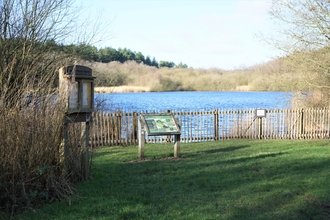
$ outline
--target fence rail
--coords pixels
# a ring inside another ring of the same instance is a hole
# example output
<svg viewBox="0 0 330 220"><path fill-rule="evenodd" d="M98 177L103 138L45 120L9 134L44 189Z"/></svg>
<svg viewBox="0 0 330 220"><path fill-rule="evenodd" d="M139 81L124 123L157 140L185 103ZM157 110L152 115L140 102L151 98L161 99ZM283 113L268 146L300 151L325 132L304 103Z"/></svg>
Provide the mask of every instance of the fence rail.
<svg viewBox="0 0 330 220"><path fill-rule="evenodd" d="M255 116L255 110L221 110L217 109L209 111L191 111L187 112L179 111L171 111L174 115L181 123L181 142L192 142L237 139L302 139L329 138L330 126L329 127L330 113L329 109L321 108L323 109L298 109L276 110L268 110L265 118L259 118ZM114 113L100 112L93 115L92 129L90 135L90 142L92 146L123 145L134 144L138 144L138 118L140 113L133 112L119 112ZM171 136L146 137L146 143L152 143L172 141ZM150 112L148 113L165 113L163 112ZM148 112L140 112L146 115Z"/></svg>

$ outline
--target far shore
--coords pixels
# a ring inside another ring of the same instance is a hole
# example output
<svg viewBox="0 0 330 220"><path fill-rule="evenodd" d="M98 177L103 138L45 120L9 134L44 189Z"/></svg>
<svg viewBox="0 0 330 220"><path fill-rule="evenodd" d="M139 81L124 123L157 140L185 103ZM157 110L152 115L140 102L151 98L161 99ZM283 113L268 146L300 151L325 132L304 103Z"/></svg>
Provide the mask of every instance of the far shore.
<svg viewBox="0 0 330 220"><path fill-rule="evenodd" d="M94 90L95 93L117 93L134 92L150 92L150 87L136 86L117 86L115 87L95 87Z"/></svg>
<svg viewBox="0 0 330 220"><path fill-rule="evenodd" d="M95 93L120 93L137 92L151 92L151 91L150 87L144 86L130 86L124 85L124 86L106 87L95 87L94 90ZM232 91L251 91L249 86L245 85L247 86L237 86L235 90Z"/></svg>

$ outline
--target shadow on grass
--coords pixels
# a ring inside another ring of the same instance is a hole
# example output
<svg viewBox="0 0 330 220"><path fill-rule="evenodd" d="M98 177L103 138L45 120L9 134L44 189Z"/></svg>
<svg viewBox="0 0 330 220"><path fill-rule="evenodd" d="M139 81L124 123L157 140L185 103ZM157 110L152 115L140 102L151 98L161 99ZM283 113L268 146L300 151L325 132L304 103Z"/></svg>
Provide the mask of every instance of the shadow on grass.
<svg viewBox="0 0 330 220"><path fill-rule="evenodd" d="M101 157L110 155L111 153L112 155L115 154L121 153L121 154L124 152L117 150L117 151L105 152L100 152L96 154L97 157Z"/></svg>
<svg viewBox="0 0 330 220"><path fill-rule="evenodd" d="M72 204L79 204L69 207L64 203L62 207L54 207L54 213L60 212L63 208L63 214L53 214L62 215L69 219L86 219L90 218L109 219L262 219L326 219L329 211L328 205L330 200L328 182L330 166L328 158L304 158L298 153L281 152L279 148L275 149L254 148L247 145L239 145L218 149L200 150L196 149L197 154L192 150L187 153L183 152L184 158L173 160L149 160L142 163L134 162L124 162L115 158L106 158L107 163L96 160L93 166L93 179L83 184L79 190L80 194L72 200ZM244 148L250 148L246 152ZM194 157L189 157L190 153Z"/></svg>
<svg viewBox="0 0 330 220"><path fill-rule="evenodd" d="M102 188L110 189L107 193L115 202L109 200L103 202L110 207L118 207L118 211L112 209L113 217L120 219L138 219L167 218L193 216L193 218L199 218L203 216L207 218L216 218L216 216L227 216L231 219L270 219L274 217L278 219L308 219L318 216L324 215L324 209L321 205L316 208L315 203L324 204L316 197L317 202L308 203L312 188L317 186L309 186L307 182L316 168L329 167L328 161L310 162L301 159L281 160L274 162L274 157L287 157L288 153L278 152L280 153L265 153L220 161L195 161L188 163L180 160L148 161L144 163L119 163L109 164L112 168L112 178L108 184ZM302 200L301 207L294 204L298 197ZM324 179L320 179L320 185L324 184ZM209 153L222 151L209 150ZM269 158L273 159L267 162Z"/></svg>
<svg viewBox="0 0 330 220"><path fill-rule="evenodd" d="M211 154L215 153L224 152L229 152L242 149L250 147L250 145L243 145L239 146L233 146L222 148L215 149L202 151L205 153Z"/></svg>

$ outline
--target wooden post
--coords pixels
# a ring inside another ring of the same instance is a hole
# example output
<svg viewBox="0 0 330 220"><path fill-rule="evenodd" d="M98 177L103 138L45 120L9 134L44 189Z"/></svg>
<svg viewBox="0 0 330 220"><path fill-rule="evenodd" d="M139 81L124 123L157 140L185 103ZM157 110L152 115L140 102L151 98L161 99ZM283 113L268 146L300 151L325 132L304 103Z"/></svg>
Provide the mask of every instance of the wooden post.
<svg viewBox="0 0 330 220"><path fill-rule="evenodd" d="M138 155L138 159L140 160L144 159L144 152L145 136L144 129L142 127L142 123L140 118L138 121L138 130L139 144Z"/></svg>
<svg viewBox="0 0 330 220"><path fill-rule="evenodd" d="M165 142L171 142L172 140L172 136L171 135L167 135L167 141ZM171 112L171 110L167 110L167 113L170 114Z"/></svg>
<svg viewBox="0 0 330 220"><path fill-rule="evenodd" d="M218 110L217 108L214 112L214 140L218 140L219 138L219 123L218 125L219 117Z"/></svg>
<svg viewBox="0 0 330 220"><path fill-rule="evenodd" d="M176 135L174 135L174 157L177 158L180 156L180 134Z"/></svg>
<svg viewBox="0 0 330 220"><path fill-rule="evenodd" d="M62 147L62 151L61 153L62 155L63 171L62 173L64 177L67 175L68 171L68 158L69 154L68 137L68 125L69 124L65 123L63 125L63 134Z"/></svg>
<svg viewBox="0 0 330 220"><path fill-rule="evenodd" d="M181 134L177 134L175 135L174 136L174 157L176 158L180 157L180 144ZM174 119L176 123L179 127L180 131L182 126L180 121L176 118L174 118Z"/></svg>
<svg viewBox="0 0 330 220"><path fill-rule="evenodd" d="M81 146L83 150L82 153L82 174L86 181L89 177L89 173L90 169L89 162L89 134L90 122L86 120L86 122L84 123L82 123L81 129L82 133Z"/></svg>
<svg viewBox="0 0 330 220"><path fill-rule="evenodd" d="M300 114L300 137L304 137L304 109L301 109Z"/></svg>
<svg viewBox="0 0 330 220"><path fill-rule="evenodd" d="M136 126L137 119L138 117L137 118L137 114L138 113L134 112L132 114L132 142L135 146L136 142L137 137L138 139L137 134L137 130L136 132L137 128L137 124Z"/></svg>
<svg viewBox="0 0 330 220"><path fill-rule="evenodd" d="M122 117L122 111L118 110L117 115L117 144L120 145L121 143L121 133Z"/></svg>
<svg viewBox="0 0 330 220"><path fill-rule="evenodd" d="M262 117L258 117L258 139L261 139L262 137Z"/></svg>

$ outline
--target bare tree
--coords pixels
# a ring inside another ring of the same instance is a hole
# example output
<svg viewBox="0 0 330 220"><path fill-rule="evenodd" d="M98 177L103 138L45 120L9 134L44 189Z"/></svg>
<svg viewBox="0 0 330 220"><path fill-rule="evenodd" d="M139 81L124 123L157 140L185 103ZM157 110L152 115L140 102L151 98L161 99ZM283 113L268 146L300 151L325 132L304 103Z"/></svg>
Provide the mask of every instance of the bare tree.
<svg viewBox="0 0 330 220"><path fill-rule="evenodd" d="M73 57L67 54L60 53L56 50L58 43L83 44L88 45L95 36L97 31L95 27L103 28L98 20L99 25L94 25L88 34L86 30L86 25L83 20L79 19L79 15L86 12L83 11L74 4L74 0L0 0L0 93L2 97L2 103L17 103L16 99L21 97L25 93L34 91L38 92L44 89L49 90L55 82L57 76L56 72L59 67L65 64L72 64Z"/></svg>
<svg viewBox="0 0 330 220"><path fill-rule="evenodd" d="M285 52L287 58L283 60L282 73L288 75L296 75L294 82L290 81L286 83L295 83L299 91L317 91L321 93L322 99L319 104L324 105L328 105L330 89L330 2L327 0L272 0L270 11L271 17L276 21L279 28L276 37L272 39L271 44Z"/></svg>

